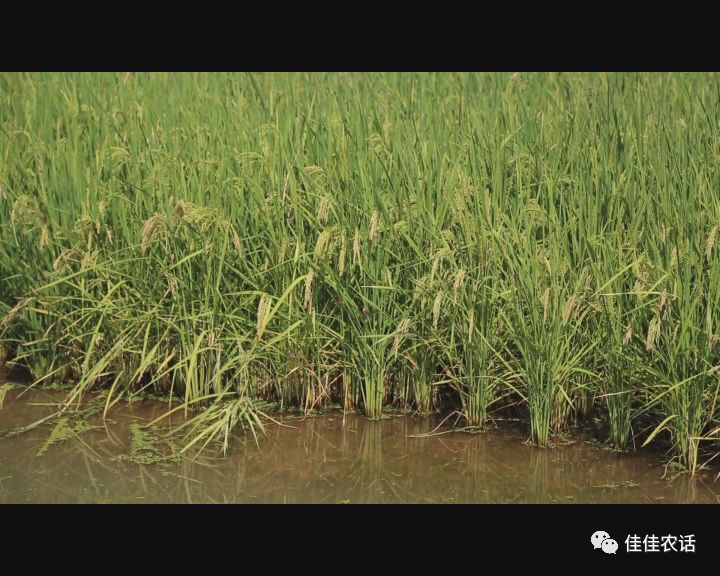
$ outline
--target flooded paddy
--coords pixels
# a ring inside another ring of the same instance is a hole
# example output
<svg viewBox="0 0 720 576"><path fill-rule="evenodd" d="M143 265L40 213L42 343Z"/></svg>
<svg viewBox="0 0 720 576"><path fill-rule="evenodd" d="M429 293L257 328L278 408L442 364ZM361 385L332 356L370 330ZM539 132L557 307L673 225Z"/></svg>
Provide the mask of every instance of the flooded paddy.
<svg viewBox="0 0 720 576"><path fill-rule="evenodd" d="M196 459L178 455L171 446L141 446L146 439L137 424L149 422L168 408L161 402L145 400L113 407L104 426L99 412L82 422L69 420L63 428L54 420L17 435L0 438L0 503L469 503L720 503L720 485L708 474L693 479L663 466L658 452L623 454L607 450L587 433L579 432L562 444L546 450L525 445L526 434L509 426L482 435L460 432L418 437L436 428L439 419L396 415L379 421L370 421L359 415L330 412L310 418L282 417L284 426L271 424L257 446L251 436L237 435L225 458L209 450ZM62 393L15 388L7 393L0 414L0 432L32 423L53 411L52 404Z"/></svg>

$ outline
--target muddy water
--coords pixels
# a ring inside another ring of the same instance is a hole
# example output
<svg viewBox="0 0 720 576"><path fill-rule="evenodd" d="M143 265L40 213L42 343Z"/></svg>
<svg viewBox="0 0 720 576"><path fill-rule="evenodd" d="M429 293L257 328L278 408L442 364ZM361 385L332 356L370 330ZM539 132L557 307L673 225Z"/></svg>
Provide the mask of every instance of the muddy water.
<svg viewBox="0 0 720 576"><path fill-rule="evenodd" d="M129 459L133 423L146 422L162 413L167 407L159 402L142 401L112 409L106 428L97 414L88 420L94 428L69 435L37 455L48 439L54 424L44 424L17 436L0 438L0 502L93 503L191 502L202 503L610 503L720 503L720 482L714 484L711 476L693 479L672 473L659 463L657 454L622 455L601 448L598 444L578 434L569 444L551 449L526 447L522 431L506 430L484 434L453 433L429 437L411 437L431 430L437 422L431 419L400 416L372 423L359 416L331 413L307 419L285 419L286 427L271 425L259 448L250 438L238 437L225 458L206 454L200 458L140 464ZM16 389L10 391L0 412L0 432L30 423L53 411L47 404L59 396L47 392L27 391L20 396Z"/></svg>

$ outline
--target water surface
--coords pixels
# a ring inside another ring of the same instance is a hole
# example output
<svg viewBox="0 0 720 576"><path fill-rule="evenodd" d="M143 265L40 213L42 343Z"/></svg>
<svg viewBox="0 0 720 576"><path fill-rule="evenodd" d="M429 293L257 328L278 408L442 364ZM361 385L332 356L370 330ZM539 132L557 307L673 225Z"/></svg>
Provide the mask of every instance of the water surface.
<svg viewBox="0 0 720 576"><path fill-rule="evenodd" d="M458 432L429 437L411 437L434 429L438 419L398 416L372 423L361 416L332 412L308 419L284 418L286 428L271 424L258 447L250 436L238 435L225 458L208 451L199 458L141 464L128 457L131 453L132 424L147 422L166 411L167 405L153 401L141 401L112 408L106 426L98 414L86 420L91 429L66 435L65 440L49 445L39 457L55 424L44 424L17 436L0 438L0 503L143 503L663 503L720 503L720 482L714 483L711 474L692 479L667 469L656 452L623 455L610 451L580 432L568 444L545 450L528 446L523 431L506 427L483 435ZM0 412L0 431L21 427L52 412L51 402L61 396L47 391L11 389Z"/></svg>

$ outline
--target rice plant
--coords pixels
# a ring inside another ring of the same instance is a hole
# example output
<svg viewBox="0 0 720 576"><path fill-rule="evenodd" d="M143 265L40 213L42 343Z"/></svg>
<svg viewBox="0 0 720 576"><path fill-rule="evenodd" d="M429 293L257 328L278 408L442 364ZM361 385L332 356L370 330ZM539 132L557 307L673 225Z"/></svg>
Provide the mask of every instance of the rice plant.
<svg viewBox="0 0 720 576"><path fill-rule="evenodd" d="M696 470L720 451L718 397L720 269L717 241L720 224L718 74L219 73L0 73L0 363L29 369L38 386L70 382L67 409L91 390L108 389L107 405L152 393L172 396L191 419L188 442L197 448L218 439L226 447L234 425L261 431L260 403L269 400L308 411L334 402L378 419L389 406L421 412L450 408L440 400L451 398L470 426L485 427L496 411L519 406L525 411L531 441L541 445L592 414L607 420L613 445L622 449L660 442L689 470Z"/></svg>

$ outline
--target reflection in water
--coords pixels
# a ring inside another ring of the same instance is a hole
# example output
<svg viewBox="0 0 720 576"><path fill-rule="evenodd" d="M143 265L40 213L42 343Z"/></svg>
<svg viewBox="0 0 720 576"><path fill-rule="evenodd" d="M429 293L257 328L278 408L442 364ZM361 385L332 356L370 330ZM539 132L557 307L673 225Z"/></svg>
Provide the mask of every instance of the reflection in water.
<svg viewBox="0 0 720 576"><path fill-rule="evenodd" d="M197 458L138 465L121 456L131 453L131 424L156 418L167 407L157 402L139 402L113 409L105 426L98 415L90 419L91 428L50 446L42 457L36 455L48 438L52 426L42 426L17 436L0 438L0 502L170 502L225 503L248 502L386 503L407 502L435 503L644 502L719 502L720 486L705 478L674 477L659 464L657 454L624 455L605 450L579 435L574 443L550 449L540 449L524 445L525 434L514 430L481 434L456 433L419 437L438 424L434 418L395 417L373 422L358 416L330 413L316 418L284 420L285 426L271 426L258 447L253 439L238 435L225 459L207 452ZM34 390L17 399L18 391L13 389L0 412L0 432L40 419L51 411L52 394Z"/></svg>

